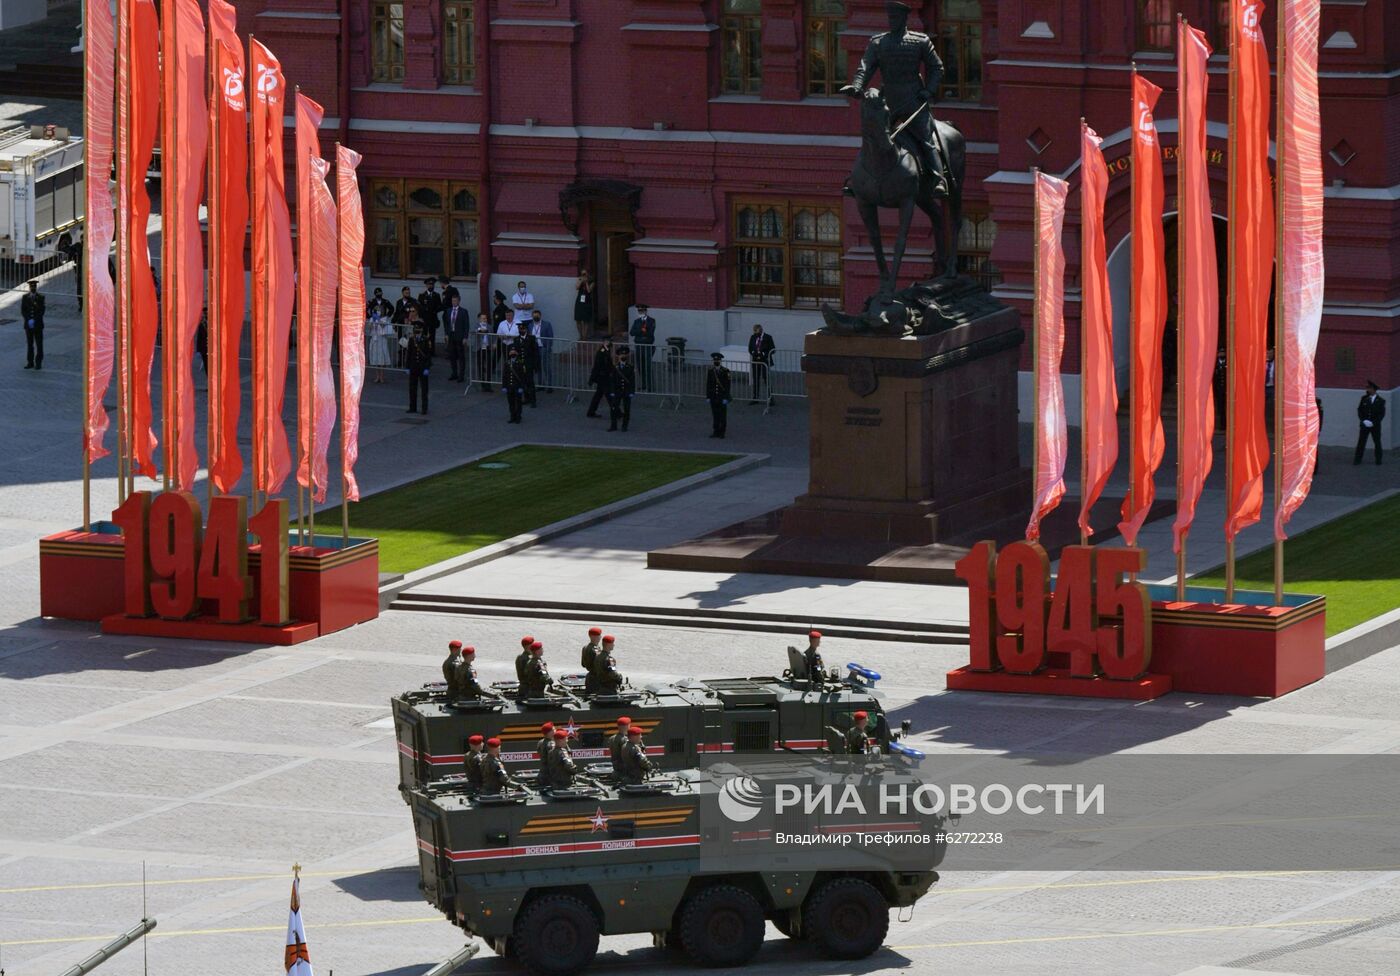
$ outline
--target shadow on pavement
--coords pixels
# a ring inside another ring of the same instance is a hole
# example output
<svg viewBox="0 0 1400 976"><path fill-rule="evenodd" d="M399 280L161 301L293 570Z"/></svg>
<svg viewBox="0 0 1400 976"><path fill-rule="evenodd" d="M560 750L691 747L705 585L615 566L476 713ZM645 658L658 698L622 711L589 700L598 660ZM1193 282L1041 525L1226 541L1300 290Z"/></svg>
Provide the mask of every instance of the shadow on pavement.
<svg viewBox="0 0 1400 976"><path fill-rule="evenodd" d="M74 675L92 671L148 673L203 667L246 655L263 648L250 644L213 644L208 642L142 644L130 638L117 638L88 631L84 632L55 633L52 639L0 657L0 679L21 680L60 675ZM0 639L11 636L33 638L33 632L17 627L0 629Z"/></svg>
<svg viewBox="0 0 1400 976"><path fill-rule="evenodd" d="M417 866L399 866L366 873L356 874L334 879L332 883L343 891L363 901L422 902L424 897L419 887L419 874Z"/></svg>

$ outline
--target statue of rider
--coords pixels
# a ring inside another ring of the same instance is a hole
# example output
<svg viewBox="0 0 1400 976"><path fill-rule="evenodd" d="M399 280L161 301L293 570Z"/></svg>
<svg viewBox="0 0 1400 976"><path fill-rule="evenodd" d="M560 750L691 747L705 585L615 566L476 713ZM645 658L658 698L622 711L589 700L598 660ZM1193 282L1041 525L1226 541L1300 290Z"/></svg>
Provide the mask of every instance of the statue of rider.
<svg viewBox="0 0 1400 976"><path fill-rule="evenodd" d="M895 128L918 112L896 139L912 153L932 182L935 195L946 195L948 191L941 155L935 143L935 130L931 109L924 108L934 102L943 77L943 65L928 34L906 29L911 7L903 2L888 2L886 6L890 30L872 38L851 83L840 90L853 99L861 97L876 70L881 74L880 91Z"/></svg>

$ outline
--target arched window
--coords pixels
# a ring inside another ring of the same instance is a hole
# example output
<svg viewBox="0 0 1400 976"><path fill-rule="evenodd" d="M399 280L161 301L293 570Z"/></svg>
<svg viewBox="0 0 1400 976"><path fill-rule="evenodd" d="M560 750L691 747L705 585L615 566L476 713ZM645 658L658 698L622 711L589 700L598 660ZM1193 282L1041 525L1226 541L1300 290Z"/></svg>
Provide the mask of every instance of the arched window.
<svg viewBox="0 0 1400 976"><path fill-rule="evenodd" d="M840 45L840 34L845 28L846 0L807 0L806 21L807 51L807 92L811 95L835 95L847 82L847 69L846 56Z"/></svg>
<svg viewBox="0 0 1400 976"><path fill-rule="evenodd" d="M980 102L982 95L982 13L980 0L942 0L938 13L936 45L945 70L939 98L946 101Z"/></svg>

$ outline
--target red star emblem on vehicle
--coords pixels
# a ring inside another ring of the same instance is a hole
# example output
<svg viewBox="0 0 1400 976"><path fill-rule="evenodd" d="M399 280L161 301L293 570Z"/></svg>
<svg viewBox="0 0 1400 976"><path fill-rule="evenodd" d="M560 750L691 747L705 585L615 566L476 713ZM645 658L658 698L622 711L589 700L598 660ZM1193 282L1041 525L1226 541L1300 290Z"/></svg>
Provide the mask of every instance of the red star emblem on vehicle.
<svg viewBox="0 0 1400 976"><path fill-rule="evenodd" d="M564 728L571 740L578 737L579 726L573 720L572 716L570 716L568 723Z"/></svg>
<svg viewBox="0 0 1400 976"><path fill-rule="evenodd" d="M592 826L591 832L598 832L606 829L608 819L603 813L599 806L594 815L589 820Z"/></svg>

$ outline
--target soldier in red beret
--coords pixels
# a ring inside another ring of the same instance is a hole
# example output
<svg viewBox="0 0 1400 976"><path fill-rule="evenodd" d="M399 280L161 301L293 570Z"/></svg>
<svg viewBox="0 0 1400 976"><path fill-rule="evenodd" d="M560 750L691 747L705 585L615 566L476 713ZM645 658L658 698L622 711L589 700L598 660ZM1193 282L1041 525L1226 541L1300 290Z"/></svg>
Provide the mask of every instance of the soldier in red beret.
<svg viewBox="0 0 1400 976"><path fill-rule="evenodd" d="M845 732L845 740L847 752L853 755L863 755L867 753L869 748L869 739L867 731L868 715L865 710L855 711L853 718L853 725Z"/></svg>
<svg viewBox="0 0 1400 976"><path fill-rule="evenodd" d="M506 787L514 787L518 785L507 772L499 754L501 743L499 738L493 737L486 741L487 753L482 762L482 795L499 795Z"/></svg>
<svg viewBox="0 0 1400 976"><path fill-rule="evenodd" d="M619 779L625 784L640 785L655 768L653 764L646 755L646 748L642 738L642 730L636 726L629 726L628 731L628 743L622 754L622 767Z"/></svg>
<svg viewBox="0 0 1400 976"><path fill-rule="evenodd" d="M528 650L529 657L524 669L524 675L520 687L520 700L527 700L545 697L552 683L547 666L543 656L543 643L535 639L531 644Z"/></svg>
<svg viewBox="0 0 1400 976"><path fill-rule="evenodd" d="M468 741L469 750L464 759L464 764L469 788L476 791L480 791L482 784L482 772L484 737L480 734L473 734Z"/></svg>
<svg viewBox="0 0 1400 976"><path fill-rule="evenodd" d="M599 642L602 632L601 628L595 626L588 629L588 641L581 650L581 666L584 670L586 678L585 683L585 694L588 690L587 683L591 675L599 648Z"/></svg>
<svg viewBox="0 0 1400 976"><path fill-rule="evenodd" d="M461 641L453 640L448 644L449 652L442 664L442 673L447 686L447 694L449 699L456 697L458 693L457 684L457 668L460 661L460 653L462 646Z"/></svg>
<svg viewBox="0 0 1400 976"><path fill-rule="evenodd" d="M526 667L529 663L531 646L534 641L533 636L526 635L521 638L521 651L517 656L515 660L515 666L517 678L517 682L523 682Z"/></svg>
<svg viewBox="0 0 1400 976"><path fill-rule="evenodd" d="M622 770L622 755L627 743L628 731L632 722L628 716L622 716L617 719L617 731L609 738L608 743L611 762L614 774L620 775Z"/></svg>
<svg viewBox="0 0 1400 976"><path fill-rule="evenodd" d="M568 744L569 732L564 729L556 729L553 733L554 743L548 755L548 765L541 783L553 789L568 789L572 787L577 768L572 758Z"/></svg>
<svg viewBox="0 0 1400 976"><path fill-rule="evenodd" d="M816 681L821 680L823 668L823 661L819 651L822 636L820 632L812 629L809 633L809 644L804 653L804 658L806 663L809 680Z"/></svg>

